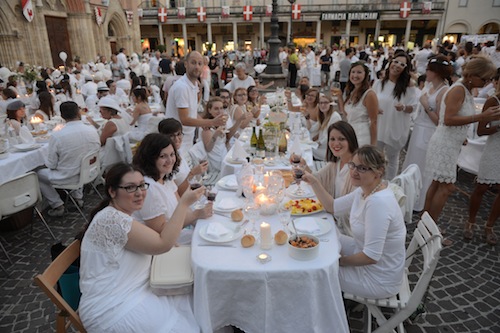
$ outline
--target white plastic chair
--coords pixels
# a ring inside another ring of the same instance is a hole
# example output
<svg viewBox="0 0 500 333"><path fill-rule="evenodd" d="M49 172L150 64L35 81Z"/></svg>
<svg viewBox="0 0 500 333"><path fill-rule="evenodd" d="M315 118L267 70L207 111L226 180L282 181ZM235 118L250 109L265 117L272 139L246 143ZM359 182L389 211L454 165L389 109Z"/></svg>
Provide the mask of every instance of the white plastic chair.
<svg viewBox="0 0 500 333"><path fill-rule="evenodd" d="M404 204L404 210L403 215L406 222L408 223L412 221L413 210L415 205L419 198L420 193L422 186L422 178L420 170L417 164L411 164L400 174L390 181L401 187L406 197L406 200Z"/></svg>
<svg viewBox="0 0 500 333"><path fill-rule="evenodd" d="M79 206L75 199L70 195L70 191L79 189L85 186L83 185L90 184L96 192L100 195L97 188L93 182L100 174L100 164L99 151L95 151L90 153L83 157L81 164L80 171L80 175L79 182L74 184L51 184L55 189L59 189L64 191L66 195L66 205L69 198L73 203L77 209L84 219L88 222L88 221L82 210Z"/></svg>
<svg viewBox="0 0 500 333"><path fill-rule="evenodd" d="M368 317L365 323L366 332L372 332L371 324L372 322L372 316L375 317L379 326L374 332L378 333L387 332L394 332L394 328L398 327L398 333L405 333L403 322L413 314L419 305L428 287L438 262L440 256L442 236L436 224L427 212L424 212L421 219L417 225L410 243L406 251L405 272L403 282L397 295L390 298L378 299L372 299L360 297L352 294L344 293L344 298L358 302L365 305ZM408 278L410 265L411 265L416 253L422 251L423 261L418 263L421 264L418 281L412 289ZM395 312L388 320L382 312L381 307L396 309Z"/></svg>
<svg viewBox="0 0 500 333"><path fill-rule="evenodd" d="M108 138L100 154L101 158L100 157L101 168L102 174L106 171L113 165L119 162L132 163L132 155L131 146L129 140L129 134L127 133L120 136L113 136Z"/></svg>
<svg viewBox="0 0 500 333"><path fill-rule="evenodd" d="M33 207L36 212L53 239L56 239L53 233L40 211L36 205L40 202L42 197L41 195L38 178L35 172L29 172L8 181L0 185L0 221L29 207ZM11 264L13 263L2 243L0 241L0 246Z"/></svg>

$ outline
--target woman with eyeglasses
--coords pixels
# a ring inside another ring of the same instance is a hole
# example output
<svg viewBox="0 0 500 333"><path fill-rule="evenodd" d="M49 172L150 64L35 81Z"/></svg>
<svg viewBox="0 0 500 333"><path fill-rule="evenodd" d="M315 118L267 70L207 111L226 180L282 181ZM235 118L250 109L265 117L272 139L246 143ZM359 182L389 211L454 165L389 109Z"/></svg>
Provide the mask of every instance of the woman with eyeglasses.
<svg viewBox="0 0 500 333"><path fill-rule="evenodd" d="M189 180L197 175L201 175L208 170L208 161L203 162L191 168L190 168L186 158L189 154L180 150L183 139L182 124L177 120L173 118L168 118L162 120L158 125L158 132L169 137L177 151L177 154L180 161L178 172L174 173L173 179L178 187L178 192L181 196L189 186Z"/></svg>
<svg viewBox="0 0 500 333"><path fill-rule="evenodd" d="M180 162L174 145L170 138L162 134L156 133L151 133L144 138L133 158L133 165L141 169L144 173L145 181L150 187L148 194L144 201L143 207L132 214L137 220L143 222L148 226L158 232L162 231L164 224L168 224L179 201L179 195L177 192L177 186L173 180L173 176L178 170ZM210 203L203 208L195 210L188 209L187 213L184 220L184 227L195 224L199 218L209 218L212 214L212 204ZM178 240L180 243L189 244L191 240L192 230L184 229Z"/></svg>
<svg viewBox="0 0 500 333"><path fill-rule="evenodd" d="M384 298L393 296L397 293L402 282L404 272L406 229L402 213L394 194L383 177L385 170L385 159L381 150L373 146L363 146L355 151L351 161L347 163L350 170L350 180L353 186L358 186L355 190L344 196L334 199L323 186L320 180L308 172L302 178L311 185L316 195L327 211L335 215L342 215L349 214L349 221L352 232L352 236L339 233L339 240L341 244L339 278L342 291L369 298Z"/></svg>
<svg viewBox="0 0 500 333"><path fill-rule="evenodd" d="M332 97L320 94L318 106L319 108L318 120L311 128L311 133L318 133L311 139L319 144L318 145L317 149L313 149L313 155L314 159L322 161L327 158L327 153L329 130L330 126L334 123L342 120L340 114L334 110L333 105L333 101Z"/></svg>
<svg viewBox="0 0 500 333"><path fill-rule="evenodd" d="M467 137L468 125L479 121L486 123L493 121L500 120L500 106L492 106L479 114L475 114L475 105L471 91L475 88L484 86L496 72L496 67L490 59L480 56L472 57L462 70L463 78L452 85L442 98L438 126L429 142L426 157L426 171L433 180L427 192L424 208L431 216L437 222L449 196L455 189L457 162L461 148ZM445 238L443 245L452 245L451 240Z"/></svg>
<svg viewBox="0 0 500 333"><path fill-rule="evenodd" d="M416 164L419 166L422 178L422 188L419 196L414 208L415 211L422 211L425 201L425 196L432 180L425 172L425 160L429 141L436 129L438 122L442 97L448 89L453 71L453 66L448 62L446 56L439 55L432 58L428 63L426 71L426 79L427 83L419 99L419 103L417 107L417 115L415 119L406 155L402 169L404 170L411 164Z"/></svg>
<svg viewBox="0 0 500 333"><path fill-rule="evenodd" d="M111 168L106 174L105 189L105 198L91 214L92 220L85 231L81 245L80 262L80 287L82 294L79 305L79 314L87 332L186 332L199 333L200 329L195 319L190 303L190 295L174 296L157 296L152 290L149 284L152 256L167 252L175 245L177 238L183 227L189 208L205 191L203 187L194 191L188 190L180 199L168 222L156 231L143 224L132 217L132 212L142 209L145 199L149 197L148 185L143 176L142 171L125 163L119 163Z"/></svg>
<svg viewBox="0 0 500 333"><path fill-rule="evenodd" d="M386 176L388 180L393 179L397 174L399 166L399 158L400 152L406 143L410 132L410 122L411 118L410 114L416 109L417 101L417 90L411 78L410 73L411 62L409 56L403 52L398 52L390 62L386 70L384 79L376 81L373 86L373 90L378 98L379 113L377 121L377 146L384 151L388 162Z"/></svg>
<svg viewBox="0 0 500 333"><path fill-rule="evenodd" d="M352 125L355 130L360 146L368 144L376 145L377 141L377 120L379 109L378 99L376 94L370 87L370 72L367 66L362 62L356 62L351 65L349 73L349 80L346 85L345 94L345 99L343 98L341 90L335 90L337 94L339 105L339 109L341 113L346 115L347 121Z"/></svg>
<svg viewBox="0 0 500 333"><path fill-rule="evenodd" d="M255 120L258 116L257 111L260 115L260 109L258 110L254 109L250 110L247 109L248 94L246 88L237 88L234 93L233 97L234 103L229 107L228 112L229 117L232 125L240 120L240 129L243 129L247 127L254 118Z"/></svg>

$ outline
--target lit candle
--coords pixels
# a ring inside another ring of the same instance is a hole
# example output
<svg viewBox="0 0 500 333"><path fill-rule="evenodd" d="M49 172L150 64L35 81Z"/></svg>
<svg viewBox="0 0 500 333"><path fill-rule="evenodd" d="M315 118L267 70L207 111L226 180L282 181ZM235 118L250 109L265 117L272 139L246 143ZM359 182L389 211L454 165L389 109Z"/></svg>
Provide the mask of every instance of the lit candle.
<svg viewBox="0 0 500 333"><path fill-rule="evenodd" d="M270 249L272 245L272 237L271 228L270 224L266 223L267 222L262 222L260 226L260 233L261 243L260 245L261 249Z"/></svg>

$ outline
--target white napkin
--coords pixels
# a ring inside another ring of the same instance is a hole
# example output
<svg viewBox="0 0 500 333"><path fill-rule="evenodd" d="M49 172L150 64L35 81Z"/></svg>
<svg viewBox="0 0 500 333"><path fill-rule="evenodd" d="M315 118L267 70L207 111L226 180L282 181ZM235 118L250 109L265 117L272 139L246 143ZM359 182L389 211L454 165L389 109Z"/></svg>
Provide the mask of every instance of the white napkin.
<svg viewBox="0 0 500 333"><path fill-rule="evenodd" d="M224 198L224 200L218 201L216 203L214 207L214 209L227 210L232 210L238 208L240 208L241 204L242 203L238 200L231 198Z"/></svg>
<svg viewBox="0 0 500 333"><path fill-rule="evenodd" d="M295 138L293 141L291 146L289 150L290 151L290 155L294 154L298 155L302 155L303 153L303 152L300 141L298 138Z"/></svg>
<svg viewBox="0 0 500 333"><path fill-rule="evenodd" d="M27 144L31 143L34 144L35 142L35 140L27 127L23 126L20 128L19 137L22 142L23 143L27 143Z"/></svg>
<svg viewBox="0 0 500 333"><path fill-rule="evenodd" d="M230 175L225 178L225 185L228 187L237 187L238 185L238 183L235 175Z"/></svg>
<svg viewBox="0 0 500 333"><path fill-rule="evenodd" d="M316 221L315 218L307 217L303 217L305 218L296 219L295 221L295 225L297 229L298 232L301 232L311 234L319 233L321 230Z"/></svg>
<svg viewBox="0 0 500 333"><path fill-rule="evenodd" d="M208 225L206 230L206 234L212 238L216 239L221 237L229 233L230 231L225 226L218 222L213 222Z"/></svg>
<svg viewBox="0 0 500 333"><path fill-rule="evenodd" d="M247 156L247 154L240 141L238 140L236 140L233 146L232 157L233 160L244 160Z"/></svg>

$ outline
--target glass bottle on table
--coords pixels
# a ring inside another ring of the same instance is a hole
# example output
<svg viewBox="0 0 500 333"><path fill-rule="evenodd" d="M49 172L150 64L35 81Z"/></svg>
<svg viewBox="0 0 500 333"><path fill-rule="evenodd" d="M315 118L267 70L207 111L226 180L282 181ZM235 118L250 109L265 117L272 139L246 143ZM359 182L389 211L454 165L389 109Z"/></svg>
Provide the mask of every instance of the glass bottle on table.
<svg viewBox="0 0 500 333"><path fill-rule="evenodd" d="M284 123L282 123L281 126L281 131L278 143L278 150L280 155L284 155L286 154L288 142L286 136L286 131L284 125Z"/></svg>
<svg viewBox="0 0 500 333"><path fill-rule="evenodd" d="M256 133L256 128L254 125L252 132L252 134L250 142L251 151L255 154L257 148L258 140Z"/></svg>
<svg viewBox="0 0 500 333"><path fill-rule="evenodd" d="M256 154L258 157L265 158L265 154L266 148L264 139L263 135L263 131L261 127L259 130L259 134L257 142L257 150Z"/></svg>

